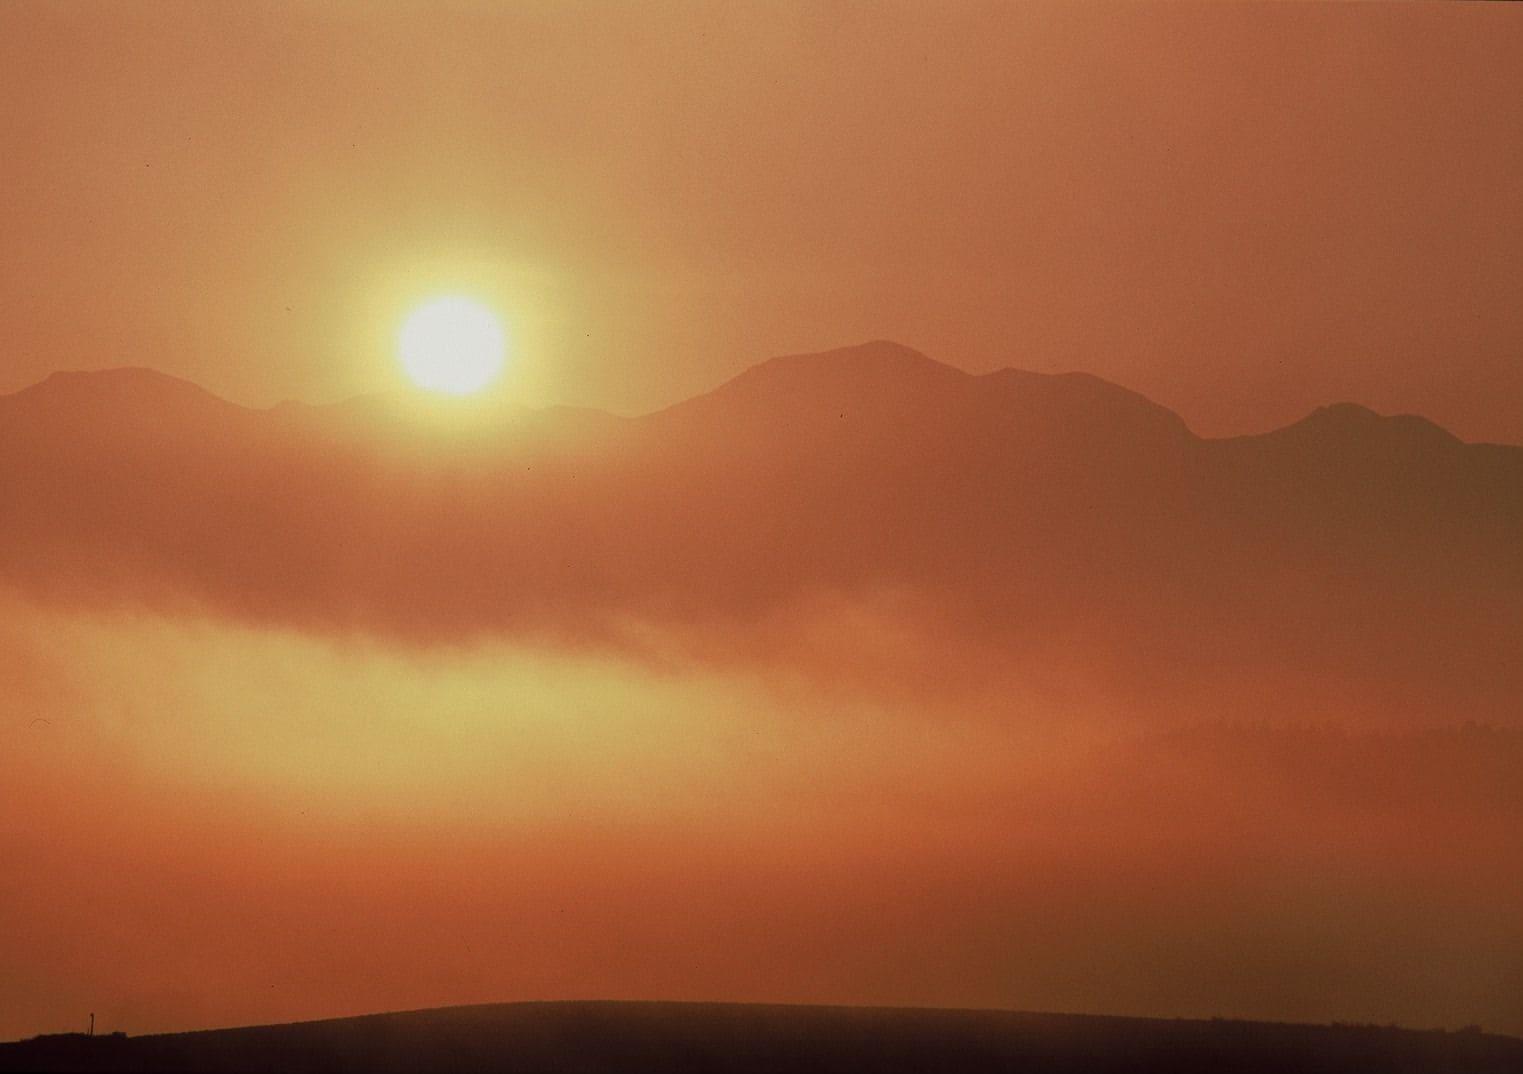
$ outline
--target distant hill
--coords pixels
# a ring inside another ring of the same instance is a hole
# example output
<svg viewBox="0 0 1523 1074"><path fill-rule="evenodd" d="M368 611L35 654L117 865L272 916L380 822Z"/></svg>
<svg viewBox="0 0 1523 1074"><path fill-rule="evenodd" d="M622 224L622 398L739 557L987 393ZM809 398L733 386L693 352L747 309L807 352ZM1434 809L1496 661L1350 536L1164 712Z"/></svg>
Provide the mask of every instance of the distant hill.
<svg viewBox="0 0 1523 1074"><path fill-rule="evenodd" d="M1054 1074L1236 1072L1347 1074L1512 1074L1523 1067L1523 1041L1480 1033L1224 1021L1166 1020L988 1011L675 1003L566 1002L460 1007L304 1023L115 1039L67 1036L0 1045L0 1071L328 1072L467 1071L679 1074L683 1072L964 1072L1030 1070Z"/></svg>
<svg viewBox="0 0 1523 1074"><path fill-rule="evenodd" d="M0 1071L286 1071L296 1074L308 1071L576 1071L582 1074L701 1071L1042 1071L1050 1074L1154 1071L1187 1074L1192 1071L1348 1074L1485 1074L1523 1069L1523 1040L1489 1034L1227 1021L1195 1021L958 1010L652 1002L539 1002L446 1008L316 1022L135 1037L44 1037L0 1046Z"/></svg>
<svg viewBox="0 0 1523 1074"><path fill-rule="evenodd" d="M1174 413L1099 377L1006 370L975 377L891 342L769 360L707 394L633 420L573 409L494 412L377 398L336 406L246 410L147 369L59 375L0 401L0 582L41 598L96 604L190 604L255 621L437 641L503 634L636 649L656 630L709 659L748 659L767 648L746 640L824 603L892 608L926 643L905 676L935 680L959 651L1012 675L1057 668L1145 710L1210 704L1233 715L1357 708L1384 718L1517 721L1523 679L1523 448L1465 444L1426 420L1338 404L1265 436L1202 440Z"/></svg>

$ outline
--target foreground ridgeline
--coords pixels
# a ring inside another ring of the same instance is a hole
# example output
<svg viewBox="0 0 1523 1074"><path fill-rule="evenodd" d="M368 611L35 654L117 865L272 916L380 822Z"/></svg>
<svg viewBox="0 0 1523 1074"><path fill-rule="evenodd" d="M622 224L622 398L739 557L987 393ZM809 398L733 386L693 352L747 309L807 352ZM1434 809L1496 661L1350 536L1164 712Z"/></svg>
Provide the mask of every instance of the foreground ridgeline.
<svg viewBox="0 0 1523 1074"><path fill-rule="evenodd" d="M1236 1072L1348 1074L1513 1074L1523 1068L1523 1041L1470 1030L1447 1032L1360 1026L1320 1026L1214 1020L1167 1020L987 1011L676 1003L567 1002L472 1006L293 1024L126 1038L68 1035L0 1045L0 1071L329 1072L474 1071L680 1074L687 1071L765 1072L1032 1071L1080 1074L1096 1072Z"/></svg>

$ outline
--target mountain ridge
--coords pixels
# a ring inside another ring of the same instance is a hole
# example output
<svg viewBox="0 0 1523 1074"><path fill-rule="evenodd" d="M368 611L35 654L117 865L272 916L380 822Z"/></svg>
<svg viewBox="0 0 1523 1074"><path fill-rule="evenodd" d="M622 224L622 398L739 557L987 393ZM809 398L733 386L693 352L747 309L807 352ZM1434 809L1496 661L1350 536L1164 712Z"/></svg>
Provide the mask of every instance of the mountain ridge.
<svg viewBox="0 0 1523 1074"><path fill-rule="evenodd" d="M1385 435L1395 430L1436 440L1439 434L1456 444L1523 449L1523 445L1465 441L1428 418L1413 414L1382 414L1358 402L1338 401L1319 406L1299 420L1263 432L1212 437L1195 435L1181 415L1131 388L1084 371L1041 372L1009 366L975 375L897 342L875 340L855 345L764 359L708 390L651 411L627 417L598 408L563 404L535 407L502 404L499 400L427 400L440 408L473 406L502 415L573 415L588 420L633 423L678 413L692 405L728 401L748 393L796 393L829 378L846 379L834 389L896 389L911 396L927 385L968 389L980 385L1038 393L1050 398L1064 391L1095 404L1126 404L1203 442L1247 441L1303 429L1335 427ZM415 401L407 391L366 393L323 404L287 399L267 407L252 407L229 400L189 379L142 365L59 371L35 383L0 396L0 406L52 398L76 403L121 401L216 404L252 415L300 414L310 417L374 410L398 410Z"/></svg>
<svg viewBox="0 0 1523 1074"><path fill-rule="evenodd" d="M667 645L729 659L829 660L798 649L808 632L779 626L822 607L897 608L895 629L918 639L896 668L932 684L947 664L992 649L1002 672L1088 662L1076 680L1148 685L1149 706L1217 704L1267 676L1298 691L1296 704L1425 717L1447 710L1514 723L1523 689L1523 448L1464 444L1426 421L1334 405L1279 433L1206 440L1147 398L1086 374L965 373L895 344L777 359L674 407L638 419L546 409L497 424L475 407L423 408L425 418L339 411L252 412L153 374L107 377L94 405L29 406L27 395L0 398L0 582L36 595L105 605L186 600L257 621L418 641L545 636L646 654ZM146 380L171 403L112 410L121 386ZM94 382L76 377L53 384L63 400Z"/></svg>

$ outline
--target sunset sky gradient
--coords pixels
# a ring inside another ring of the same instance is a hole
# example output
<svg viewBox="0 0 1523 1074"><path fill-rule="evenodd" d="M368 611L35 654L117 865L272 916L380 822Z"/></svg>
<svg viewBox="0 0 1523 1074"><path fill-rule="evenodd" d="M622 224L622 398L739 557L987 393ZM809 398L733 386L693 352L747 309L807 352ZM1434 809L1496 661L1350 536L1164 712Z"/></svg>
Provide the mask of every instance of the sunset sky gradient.
<svg viewBox="0 0 1523 1074"><path fill-rule="evenodd" d="M509 318L522 358L507 387L521 400L644 412L706 389L763 357L891 337L972 371L1083 369L1142 390L1206 434L1263 431L1335 399L1424 414L1466 438L1516 443L1523 434L1523 100L1517 92L1523 17L1509 5L712 4L265 3L101 5L20 0L0 9L0 152L7 194L0 205L0 311L8 338L0 391L19 389L56 369L149 364L251 405L334 400L397 383L383 355L408 306L437 291L485 291Z"/></svg>
<svg viewBox="0 0 1523 1074"><path fill-rule="evenodd" d="M84 1026L144 1032L515 999L647 998L903 1004L1523 1029L1523 449L1523 389L1523 11L1512 5L97 3L7 0L0 21L0 1039ZM395 347L406 314L438 295L467 295L501 316L511 347L504 376L478 399L429 400L404 378Z"/></svg>

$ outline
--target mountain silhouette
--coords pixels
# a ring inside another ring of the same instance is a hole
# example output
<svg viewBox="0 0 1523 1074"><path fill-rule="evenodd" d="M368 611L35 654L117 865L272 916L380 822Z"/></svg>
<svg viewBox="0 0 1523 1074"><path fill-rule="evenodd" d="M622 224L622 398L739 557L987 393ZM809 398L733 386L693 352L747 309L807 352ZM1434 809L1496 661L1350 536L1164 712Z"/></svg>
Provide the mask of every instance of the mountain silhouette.
<svg viewBox="0 0 1523 1074"><path fill-rule="evenodd" d="M775 626L825 602L895 608L926 640L900 677L934 688L976 666L1069 675L1152 706L1348 705L1379 715L1516 719L1523 674L1523 448L1465 444L1430 422L1339 403L1268 434L1215 440L1196 437L1176 414L1127 389L1085 374L965 373L898 344L884 342L766 361L704 395L637 419L567 408L408 416L406 401L367 399L325 407L240 408L186 382L145 369L63 374L0 400L0 579L39 598L99 604L197 604L224 616L433 641L506 634L635 649L647 627L678 637L690 652L751 660L759 625Z"/></svg>

